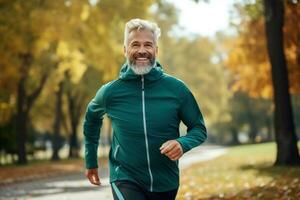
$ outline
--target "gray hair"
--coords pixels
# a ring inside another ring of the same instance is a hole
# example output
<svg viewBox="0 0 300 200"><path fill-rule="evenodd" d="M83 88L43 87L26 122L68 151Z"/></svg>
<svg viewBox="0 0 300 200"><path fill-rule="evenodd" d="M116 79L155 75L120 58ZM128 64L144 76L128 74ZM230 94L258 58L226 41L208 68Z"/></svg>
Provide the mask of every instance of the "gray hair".
<svg viewBox="0 0 300 200"><path fill-rule="evenodd" d="M154 36L154 41L156 45L159 38L161 34L161 30L160 29L156 23L145 20L140 19L136 18L138 19L132 19L126 23L125 27L124 36L124 46L128 47L127 46L128 42L128 37L131 31L136 30L144 29L148 30L152 32Z"/></svg>

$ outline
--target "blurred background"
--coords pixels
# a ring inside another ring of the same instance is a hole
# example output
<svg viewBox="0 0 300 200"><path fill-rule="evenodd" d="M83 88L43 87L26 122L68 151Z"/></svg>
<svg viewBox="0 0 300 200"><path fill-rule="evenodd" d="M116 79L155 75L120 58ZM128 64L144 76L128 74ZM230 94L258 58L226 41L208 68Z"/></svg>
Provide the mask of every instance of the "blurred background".
<svg viewBox="0 0 300 200"><path fill-rule="evenodd" d="M123 35L125 23L132 18L142 18L157 22L163 32L159 42L158 60L164 65L164 71L183 80L190 88L195 96L203 113L208 130L208 144L213 144L226 146L244 144L252 144L276 141L279 149L281 141L287 141L291 144L296 144L300 135L300 6L298 0L273 1L269 4L262 0L229 0L225 1L161 0L54 0L0 0L0 165L9 166L16 164L26 164L40 160L76 159L83 156L82 124L86 106L101 85L118 77L120 67L125 60L123 53ZM105 118L101 133L99 156L104 158L108 155L112 132L109 119ZM267 20L273 18L268 11L277 8L283 13L283 24L279 19L271 20L274 26L282 30L282 37L276 37L276 30L268 28ZM270 62L270 56L277 51L281 46L284 54L274 57L283 59L283 63L279 61ZM287 71L280 71L278 75L287 78L286 82L275 76L276 62ZM278 103L274 97L274 87L279 97L287 97ZM275 111L282 117L288 121L276 120ZM283 150L294 153L295 148ZM282 9L276 2L282 2ZM279 46L269 46L279 42ZM186 129L182 125L182 134Z"/></svg>

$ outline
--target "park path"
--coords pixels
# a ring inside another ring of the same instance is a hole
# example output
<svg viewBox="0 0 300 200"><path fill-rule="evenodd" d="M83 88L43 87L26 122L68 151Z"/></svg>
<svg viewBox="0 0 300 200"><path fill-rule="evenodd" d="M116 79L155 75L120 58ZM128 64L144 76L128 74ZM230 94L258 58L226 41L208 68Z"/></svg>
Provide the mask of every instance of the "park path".
<svg viewBox="0 0 300 200"><path fill-rule="evenodd" d="M93 200L111 200L112 198L108 175L108 168L100 168L99 173L100 179L102 184L100 187L91 185L84 176L84 172L80 173L77 173L44 179L37 180L19 183L0 187L0 200L70 200L80 200L84 199ZM205 145L193 149L185 154L180 160L179 165L180 169L183 169L195 163L210 160L222 155L226 152L225 148L218 146Z"/></svg>

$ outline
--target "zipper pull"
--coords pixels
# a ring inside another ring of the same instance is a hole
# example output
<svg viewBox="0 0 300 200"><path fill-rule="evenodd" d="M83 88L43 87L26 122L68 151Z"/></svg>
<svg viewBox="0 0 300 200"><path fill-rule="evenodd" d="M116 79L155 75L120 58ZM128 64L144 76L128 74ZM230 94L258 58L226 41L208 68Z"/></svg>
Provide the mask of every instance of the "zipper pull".
<svg viewBox="0 0 300 200"><path fill-rule="evenodd" d="M142 90L144 90L144 76L142 74L141 78L142 84Z"/></svg>

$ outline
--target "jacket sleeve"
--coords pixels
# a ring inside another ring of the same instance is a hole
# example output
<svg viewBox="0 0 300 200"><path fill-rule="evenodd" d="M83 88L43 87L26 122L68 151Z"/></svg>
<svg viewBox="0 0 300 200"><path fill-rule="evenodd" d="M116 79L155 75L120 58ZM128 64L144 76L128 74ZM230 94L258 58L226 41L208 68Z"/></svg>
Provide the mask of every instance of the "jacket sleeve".
<svg viewBox="0 0 300 200"><path fill-rule="evenodd" d="M187 134L176 139L181 145L184 153L201 144L205 141L207 137L207 133L203 117L201 112L195 99L193 95L187 87L185 87L185 89L183 93L184 95L182 98L181 105L179 111L179 116L180 118L187 127Z"/></svg>
<svg viewBox="0 0 300 200"><path fill-rule="evenodd" d="M105 94L106 92L107 84L101 87L97 92L95 97L88 104L84 119L83 126L84 141L85 149L85 164L87 169L97 168L98 166L98 157L97 153L98 149L100 135L100 131L102 124L103 117L106 112Z"/></svg>

